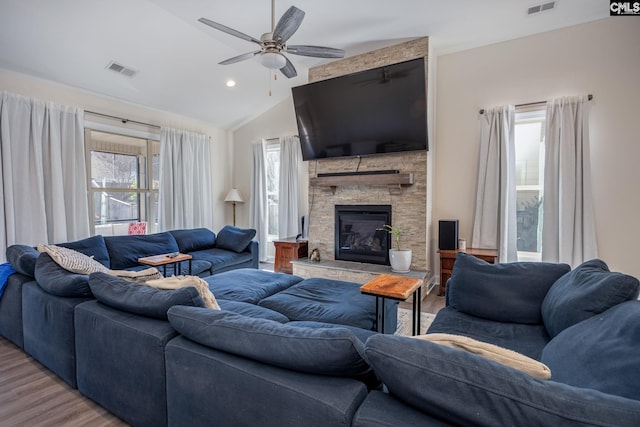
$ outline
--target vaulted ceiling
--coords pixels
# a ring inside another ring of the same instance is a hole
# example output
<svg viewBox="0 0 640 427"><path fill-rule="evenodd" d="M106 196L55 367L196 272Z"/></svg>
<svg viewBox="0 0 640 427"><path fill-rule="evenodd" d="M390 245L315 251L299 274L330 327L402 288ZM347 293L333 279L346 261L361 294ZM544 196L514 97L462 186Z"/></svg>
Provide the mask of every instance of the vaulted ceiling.
<svg viewBox="0 0 640 427"><path fill-rule="evenodd" d="M222 60L255 50L256 45L208 27L198 22L198 18L205 17L258 39L271 28L271 0L13 0L1 0L0 5L0 68L37 77L136 104L203 120L224 129L232 129L267 110L289 96L291 87L307 83L307 69L331 60L290 55L290 59L297 69L298 77L288 79L278 72L277 78L254 59L228 65L217 65ZM327 46L343 49L350 56L418 37L429 36L435 55L445 54L604 18L609 15L607 3L600 0L557 0L552 10L528 15L529 7L550 3L544 0L397 0L275 0L275 21L293 4L307 13L302 24L289 43ZM136 72L131 78L106 68L113 61ZM225 83L232 78L237 84L230 89Z"/></svg>

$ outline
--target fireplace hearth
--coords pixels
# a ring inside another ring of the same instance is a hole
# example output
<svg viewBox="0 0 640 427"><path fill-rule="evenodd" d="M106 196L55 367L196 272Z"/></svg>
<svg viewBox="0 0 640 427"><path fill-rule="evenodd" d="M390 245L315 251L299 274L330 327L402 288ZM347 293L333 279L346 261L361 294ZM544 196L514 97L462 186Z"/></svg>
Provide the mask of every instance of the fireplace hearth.
<svg viewBox="0 0 640 427"><path fill-rule="evenodd" d="M389 259L388 252L391 241L389 233L380 229L386 224L391 224L391 213L392 207L388 205L335 205L335 260L341 260L377 264L389 265Z"/></svg>

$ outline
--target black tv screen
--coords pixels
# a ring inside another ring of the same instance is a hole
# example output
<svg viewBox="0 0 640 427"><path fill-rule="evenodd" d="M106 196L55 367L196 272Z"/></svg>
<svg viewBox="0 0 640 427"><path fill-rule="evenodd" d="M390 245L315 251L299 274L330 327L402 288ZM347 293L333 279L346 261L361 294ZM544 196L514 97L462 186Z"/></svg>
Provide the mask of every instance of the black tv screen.
<svg viewBox="0 0 640 427"><path fill-rule="evenodd" d="M420 58L413 60L312 83L292 88L294 106L303 156L304 160L349 156L359 156L422 150L428 150L426 111L426 87L425 60Z"/></svg>

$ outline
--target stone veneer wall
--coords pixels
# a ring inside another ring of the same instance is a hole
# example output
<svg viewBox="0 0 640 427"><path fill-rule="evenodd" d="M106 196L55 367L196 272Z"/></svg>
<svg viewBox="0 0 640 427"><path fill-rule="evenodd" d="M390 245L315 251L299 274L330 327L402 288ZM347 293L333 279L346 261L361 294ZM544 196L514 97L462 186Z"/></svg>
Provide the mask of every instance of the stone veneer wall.
<svg viewBox="0 0 640 427"><path fill-rule="evenodd" d="M413 249L412 269L429 270L429 261L427 231L427 160L428 152L409 152L352 158L326 159L311 161L309 165L309 172L311 179L319 173L398 169L402 173L412 173L414 185L404 186L400 195L391 195L387 186L351 185L338 186L334 194L321 187L309 187L309 249L318 248L323 260L334 260L334 206L338 204L353 205L392 205L392 224L409 231L409 235L402 237L401 248ZM427 68L428 38L425 37L397 45L332 62L309 70L309 81L312 82L423 57Z"/></svg>

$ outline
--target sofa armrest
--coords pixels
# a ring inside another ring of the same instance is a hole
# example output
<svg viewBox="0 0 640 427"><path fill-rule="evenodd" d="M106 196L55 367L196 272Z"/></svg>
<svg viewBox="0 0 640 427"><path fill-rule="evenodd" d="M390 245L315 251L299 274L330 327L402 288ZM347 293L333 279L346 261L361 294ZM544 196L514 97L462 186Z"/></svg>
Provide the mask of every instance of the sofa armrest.
<svg viewBox="0 0 640 427"><path fill-rule="evenodd" d="M449 306L464 313L486 319L502 322L528 324L542 324L541 306L546 294L555 281L571 270L567 264L524 262L491 264L466 253L458 253L451 277L447 285L447 301Z"/></svg>
<svg viewBox="0 0 640 427"><path fill-rule="evenodd" d="M256 240L252 240L249 244L245 250L246 251L251 253L251 263L252 263L251 267L254 268L259 268L259 242Z"/></svg>

